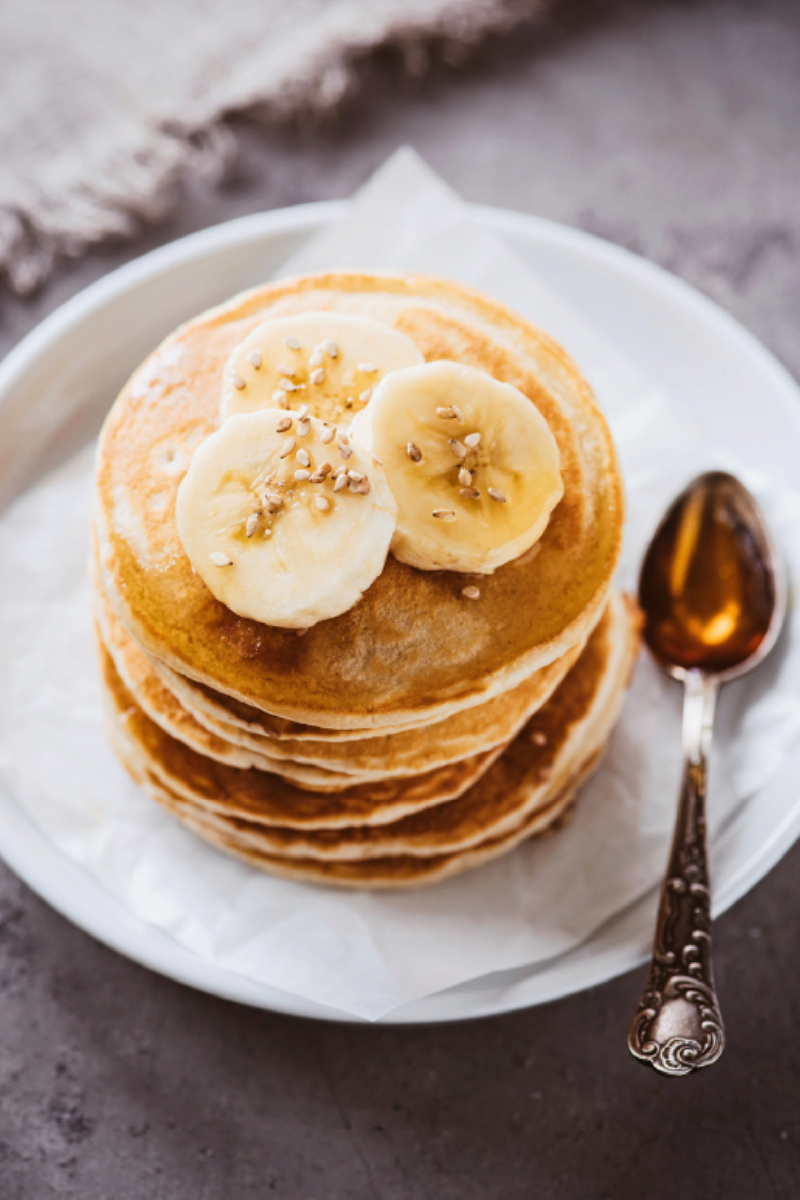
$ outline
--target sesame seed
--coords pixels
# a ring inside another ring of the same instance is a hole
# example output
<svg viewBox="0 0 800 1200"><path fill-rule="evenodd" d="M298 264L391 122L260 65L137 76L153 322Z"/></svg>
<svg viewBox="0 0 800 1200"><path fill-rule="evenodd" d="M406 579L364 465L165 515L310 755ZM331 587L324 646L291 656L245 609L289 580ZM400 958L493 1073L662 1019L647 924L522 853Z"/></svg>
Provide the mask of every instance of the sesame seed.
<svg viewBox="0 0 800 1200"><path fill-rule="evenodd" d="M480 492L477 488L469 487L463 487L459 489L459 495L466 499L476 499L480 497Z"/></svg>
<svg viewBox="0 0 800 1200"><path fill-rule="evenodd" d="M435 411L437 416L444 420L448 420L455 419L456 414L452 406L448 406L446 407L437 407Z"/></svg>
<svg viewBox="0 0 800 1200"><path fill-rule="evenodd" d="M251 538L254 534L258 526L259 518L258 513L251 513L247 519L246 526L246 530L245 530L247 538Z"/></svg>
<svg viewBox="0 0 800 1200"><path fill-rule="evenodd" d="M291 392L298 390L297 385L287 378L281 378L279 381L279 388L287 392Z"/></svg>
<svg viewBox="0 0 800 1200"><path fill-rule="evenodd" d="M456 515L455 511L450 509L439 508L433 510L432 513L433 517L445 521L452 521L456 520Z"/></svg>
<svg viewBox="0 0 800 1200"><path fill-rule="evenodd" d="M321 442L326 445L330 444L333 440L335 435L335 428L329 427L324 429L320 437Z"/></svg>
<svg viewBox="0 0 800 1200"><path fill-rule="evenodd" d="M347 474L348 478L356 483L360 482L364 478L363 474L357 471L348 468Z"/></svg>
<svg viewBox="0 0 800 1200"><path fill-rule="evenodd" d="M304 420L308 416L309 408L307 404L303 404L297 411L297 416L298 420Z"/></svg>
<svg viewBox="0 0 800 1200"><path fill-rule="evenodd" d="M302 467L310 467L310 459L308 453L305 449L302 448L296 452L296 459Z"/></svg>
<svg viewBox="0 0 800 1200"><path fill-rule="evenodd" d="M281 433L286 431L291 428L293 421L291 417L285 417L281 419L276 427L276 432Z"/></svg>
<svg viewBox="0 0 800 1200"><path fill-rule="evenodd" d="M462 461L466 458L467 452L466 448L462 442L452 437L449 442L452 452L459 461Z"/></svg>
<svg viewBox="0 0 800 1200"><path fill-rule="evenodd" d="M530 740L534 745L543 746L547 744L547 736L542 731L536 730L530 734Z"/></svg>
<svg viewBox="0 0 800 1200"><path fill-rule="evenodd" d="M288 407L288 402L285 391L277 390L272 395L272 399L280 408L287 409Z"/></svg>
<svg viewBox="0 0 800 1200"><path fill-rule="evenodd" d="M414 442L409 442L407 445L407 454L412 461L417 463L422 461L422 453L419 447Z"/></svg>
<svg viewBox="0 0 800 1200"><path fill-rule="evenodd" d="M319 495L315 497L315 504L318 510L322 512L328 511L330 507L330 501L324 496Z"/></svg>
<svg viewBox="0 0 800 1200"><path fill-rule="evenodd" d="M292 366L284 364L279 364L277 368L278 373L282 375L291 377L295 375L296 373L295 369Z"/></svg>
<svg viewBox="0 0 800 1200"><path fill-rule="evenodd" d="M462 589L462 595L467 598L473 600L477 600L480 596L480 592L478 588L474 586L468 586Z"/></svg>
<svg viewBox="0 0 800 1200"><path fill-rule="evenodd" d="M347 408L351 408L353 404L353 397L347 397L345 401L345 407Z"/></svg>
<svg viewBox="0 0 800 1200"><path fill-rule="evenodd" d="M306 481L310 479L310 471L303 469L299 469L294 472L294 478L299 482Z"/></svg>
<svg viewBox="0 0 800 1200"><path fill-rule="evenodd" d="M301 343L296 337L290 336L283 339L283 344L288 348L295 351L301 349Z"/></svg>
<svg viewBox="0 0 800 1200"><path fill-rule="evenodd" d="M261 496L261 504L266 509L269 514L273 513L283 505L283 497L280 492L273 490L268 490Z"/></svg>
<svg viewBox="0 0 800 1200"><path fill-rule="evenodd" d="M303 438L307 436L310 431L310 422L306 419L299 421L296 432L298 437Z"/></svg>
<svg viewBox="0 0 800 1200"><path fill-rule="evenodd" d="M262 355L260 351L256 349L253 349L248 352L246 356L247 361L256 369L260 368L262 364Z"/></svg>
<svg viewBox="0 0 800 1200"><path fill-rule="evenodd" d="M498 502L505 503L506 501L506 497L503 492L498 489L489 487L487 490L489 496L494 500Z"/></svg>
<svg viewBox="0 0 800 1200"><path fill-rule="evenodd" d="M335 494L348 486L347 474L341 474L336 478L333 489Z"/></svg>
<svg viewBox="0 0 800 1200"><path fill-rule="evenodd" d="M368 388L360 394L359 398L365 405L369 402L372 396L373 392L373 388Z"/></svg>
<svg viewBox="0 0 800 1200"><path fill-rule="evenodd" d="M351 447L347 445L338 444L338 449L341 457L346 460L350 458L353 452Z"/></svg>
<svg viewBox="0 0 800 1200"><path fill-rule="evenodd" d="M337 430L337 435L339 442L346 445L349 444L349 438L348 434L342 431Z"/></svg>
<svg viewBox="0 0 800 1200"><path fill-rule="evenodd" d="M463 413L458 406L454 405L451 406L454 415L457 420L461 423L465 423L465 419Z"/></svg>
<svg viewBox="0 0 800 1200"><path fill-rule="evenodd" d="M344 465L340 465L333 471L334 478L337 478L343 474L347 475L347 469Z"/></svg>
<svg viewBox="0 0 800 1200"><path fill-rule="evenodd" d="M310 381L313 385L318 385L323 383L325 378L325 370L320 367L311 372Z"/></svg>
<svg viewBox="0 0 800 1200"><path fill-rule="evenodd" d="M467 487L472 484L472 472L468 469L464 467L461 467L458 474L459 483Z"/></svg>
<svg viewBox="0 0 800 1200"><path fill-rule="evenodd" d="M279 456L281 460L287 458L295 448L296 444L296 440L293 438L289 438L284 443Z"/></svg>
<svg viewBox="0 0 800 1200"><path fill-rule="evenodd" d="M243 390L246 386L246 382L238 373L234 373L232 378L233 386L238 390Z"/></svg>
<svg viewBox="0 0 800 1200"><path fill-rule="evenodd" d="M481 442L481 432L477 432L466 436L464 440L466 445L471 448L476 448Z"/></svg>
<svg viewBox="0 0 800 1200"><path fill-rule="evenodd" d="M357 481L351 480L348 484L349 491L354 494L358 494L365 495L369 493L370 489L370 482L365 476L361 480Z"/></svg>
<svg viewBox="0 0 800 1200"><path fill-rule="evenodd" d="M312 480L319 481L324 480L331 472L333 468L329 462L325 461L320 465L312 476Z"/></svg>
<svg viewBox="0 0 800 1200"><path fill-rule="evenodd" d="M316 368L322 365L324 361L324 354L321 346L318 346L313 349L309 359L309 364L311 368Z"/></svg>
<svg viewBox="0 0 800 1200"><path fill-rule="evenodd" d="M213 564L219 567L224 567L232 565L232 561L221 551L215 551L210 553L209 558Z"/></svg>
<svg viewBox="0 0 800 1200"><path fill-rule="evenodd" d="M376 373L378 369L375 365L369 362L363 362L358 364L358 368L361 372L369 374Z"/></svg>
<svg viewBox="0 0 800 1200"><path fill-rule="evenodd" d="M335 358L338 356L339 351L337 343L332 340L327 340L321 343L322 348L330 357Z"/></svg>

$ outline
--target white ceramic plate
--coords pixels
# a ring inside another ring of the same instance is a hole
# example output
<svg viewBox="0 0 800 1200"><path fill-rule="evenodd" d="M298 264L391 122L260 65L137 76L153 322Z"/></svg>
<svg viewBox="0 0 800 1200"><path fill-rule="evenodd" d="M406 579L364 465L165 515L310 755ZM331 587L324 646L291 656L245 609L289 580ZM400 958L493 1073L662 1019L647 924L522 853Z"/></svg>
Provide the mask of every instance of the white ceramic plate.
<svg viewBox="0 0 800 1200"><path fill-rule="evenodd" d="M302 206L248 217L198 233L154 252L102 279L48 318L0 364L0 507L89 439L126 377L151 348L181 321L240 290L265 280L309 235L346 210L342 203ZM795 382L751 335L704 297L651 264L588 235L540 219L484 208L474 210L477 220L505 236L540 275L648 377L658 379L670 398L755 466L793 479L800 456L800 407ZM72 921L120 952L176 980L234 1000L292 1014L342 1020L342 1014L241 977L196 957L157 928L137 919L78 866L53 847L0 786L0 854L33 889ZM547 1001L604 981L644 961L649 948L655 901L654 892L635 903L575 950L532 969L521 969L482 979L406 1005L384 1019L389 1023L453 1020L502 1012ZM716 912L729 907L769 870L800 834L800 791L789 763L767 790L742 807L713 842ZM4 430L23 430L27 454L4 455Z"/></svg>

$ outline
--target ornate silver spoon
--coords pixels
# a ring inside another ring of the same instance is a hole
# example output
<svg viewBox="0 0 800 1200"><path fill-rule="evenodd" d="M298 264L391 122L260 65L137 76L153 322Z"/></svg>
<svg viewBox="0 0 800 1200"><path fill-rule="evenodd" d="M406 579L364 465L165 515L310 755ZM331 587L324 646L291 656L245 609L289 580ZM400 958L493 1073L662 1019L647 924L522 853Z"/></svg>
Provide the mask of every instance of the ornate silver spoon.
<svg viewBox="0 0 800 1200"><path fill-rule="evenodd" d="M707 758L719 685L746 672L762 660L776 641L785 613L785 587L782 567L759 509L750 493L731 475L715 471L698 477L671 505L646 552L640 576L639 601L645 615L644 638L656 661L685 687L683 718L683 772L674 837L660 899L652 958L645 989L628 1033L630 1053L666 1075L680 1076L717 1061L725 1047L724 1029L714 985L711 952L710 890L707 863L705 813Z"/></svg>

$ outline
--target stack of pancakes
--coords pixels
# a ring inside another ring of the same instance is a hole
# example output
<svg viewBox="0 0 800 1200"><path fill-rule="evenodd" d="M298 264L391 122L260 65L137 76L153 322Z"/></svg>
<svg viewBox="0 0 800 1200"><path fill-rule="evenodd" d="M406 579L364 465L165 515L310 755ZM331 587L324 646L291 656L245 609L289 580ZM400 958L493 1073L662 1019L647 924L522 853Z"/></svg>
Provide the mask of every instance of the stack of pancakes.
<svg viewBox="0 0 800 1200"><path fill-rule="evenodd" d="M564 352L541 332L479 294L430 278L332 273L259 288L182 326L134 373L107 418L99 448L94 516L95 607L111 736L122 762L148 793L201 837L267 870L288 877L353 887L391 888L429 884L486 861L555 823L602 752L617 714L638 648L636 607L610 587L621 543L623 508L621 483L609 431L584 380ZM480 580L480 599L465 599L461 573L420 571L389 557L379 578L348 613L297 632L239 617L214 598L192 568L178 537L175 515L176 492L197 446L218 427L222 370L231 351L266 317L327 310L374 317L410 336L428 360L449 359L473 366L521 389L543 413L558 443L565 491L543 536L532 550Z"/></svg>

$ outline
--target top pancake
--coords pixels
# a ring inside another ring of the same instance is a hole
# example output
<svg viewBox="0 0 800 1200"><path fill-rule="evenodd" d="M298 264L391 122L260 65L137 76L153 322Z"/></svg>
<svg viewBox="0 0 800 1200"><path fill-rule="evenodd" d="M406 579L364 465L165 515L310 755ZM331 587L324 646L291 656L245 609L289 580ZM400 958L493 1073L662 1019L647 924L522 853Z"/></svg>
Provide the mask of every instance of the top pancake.
<svg viewBox="0 0 800 1200"><path fill-rule="evenodd" d="M108 415L99 446L95 519L104 589L134 638L174 670L267 712L323 728L368 729L440 718L500 694L583 639L598 617L619 554L623 517L622 487L610 434L585 381L563 350L527 322L478 294L451 283L423 277L328 273L274 284L245 294L179 328L133 375ZM321 309L370 316L406 333L429 361L446 358L477 367L520 389L540 409L558 442L565 492L540 543L530 552L480 580L480 601L463 600L464 575L452 572L423 572L388 557L385 569L359 603L342 616L315 625L304 636L239 617L215 599L195 573L180 544L175 519L175 495L196 447L217 427L222 369L231 350L264 318Z"/></svg>

